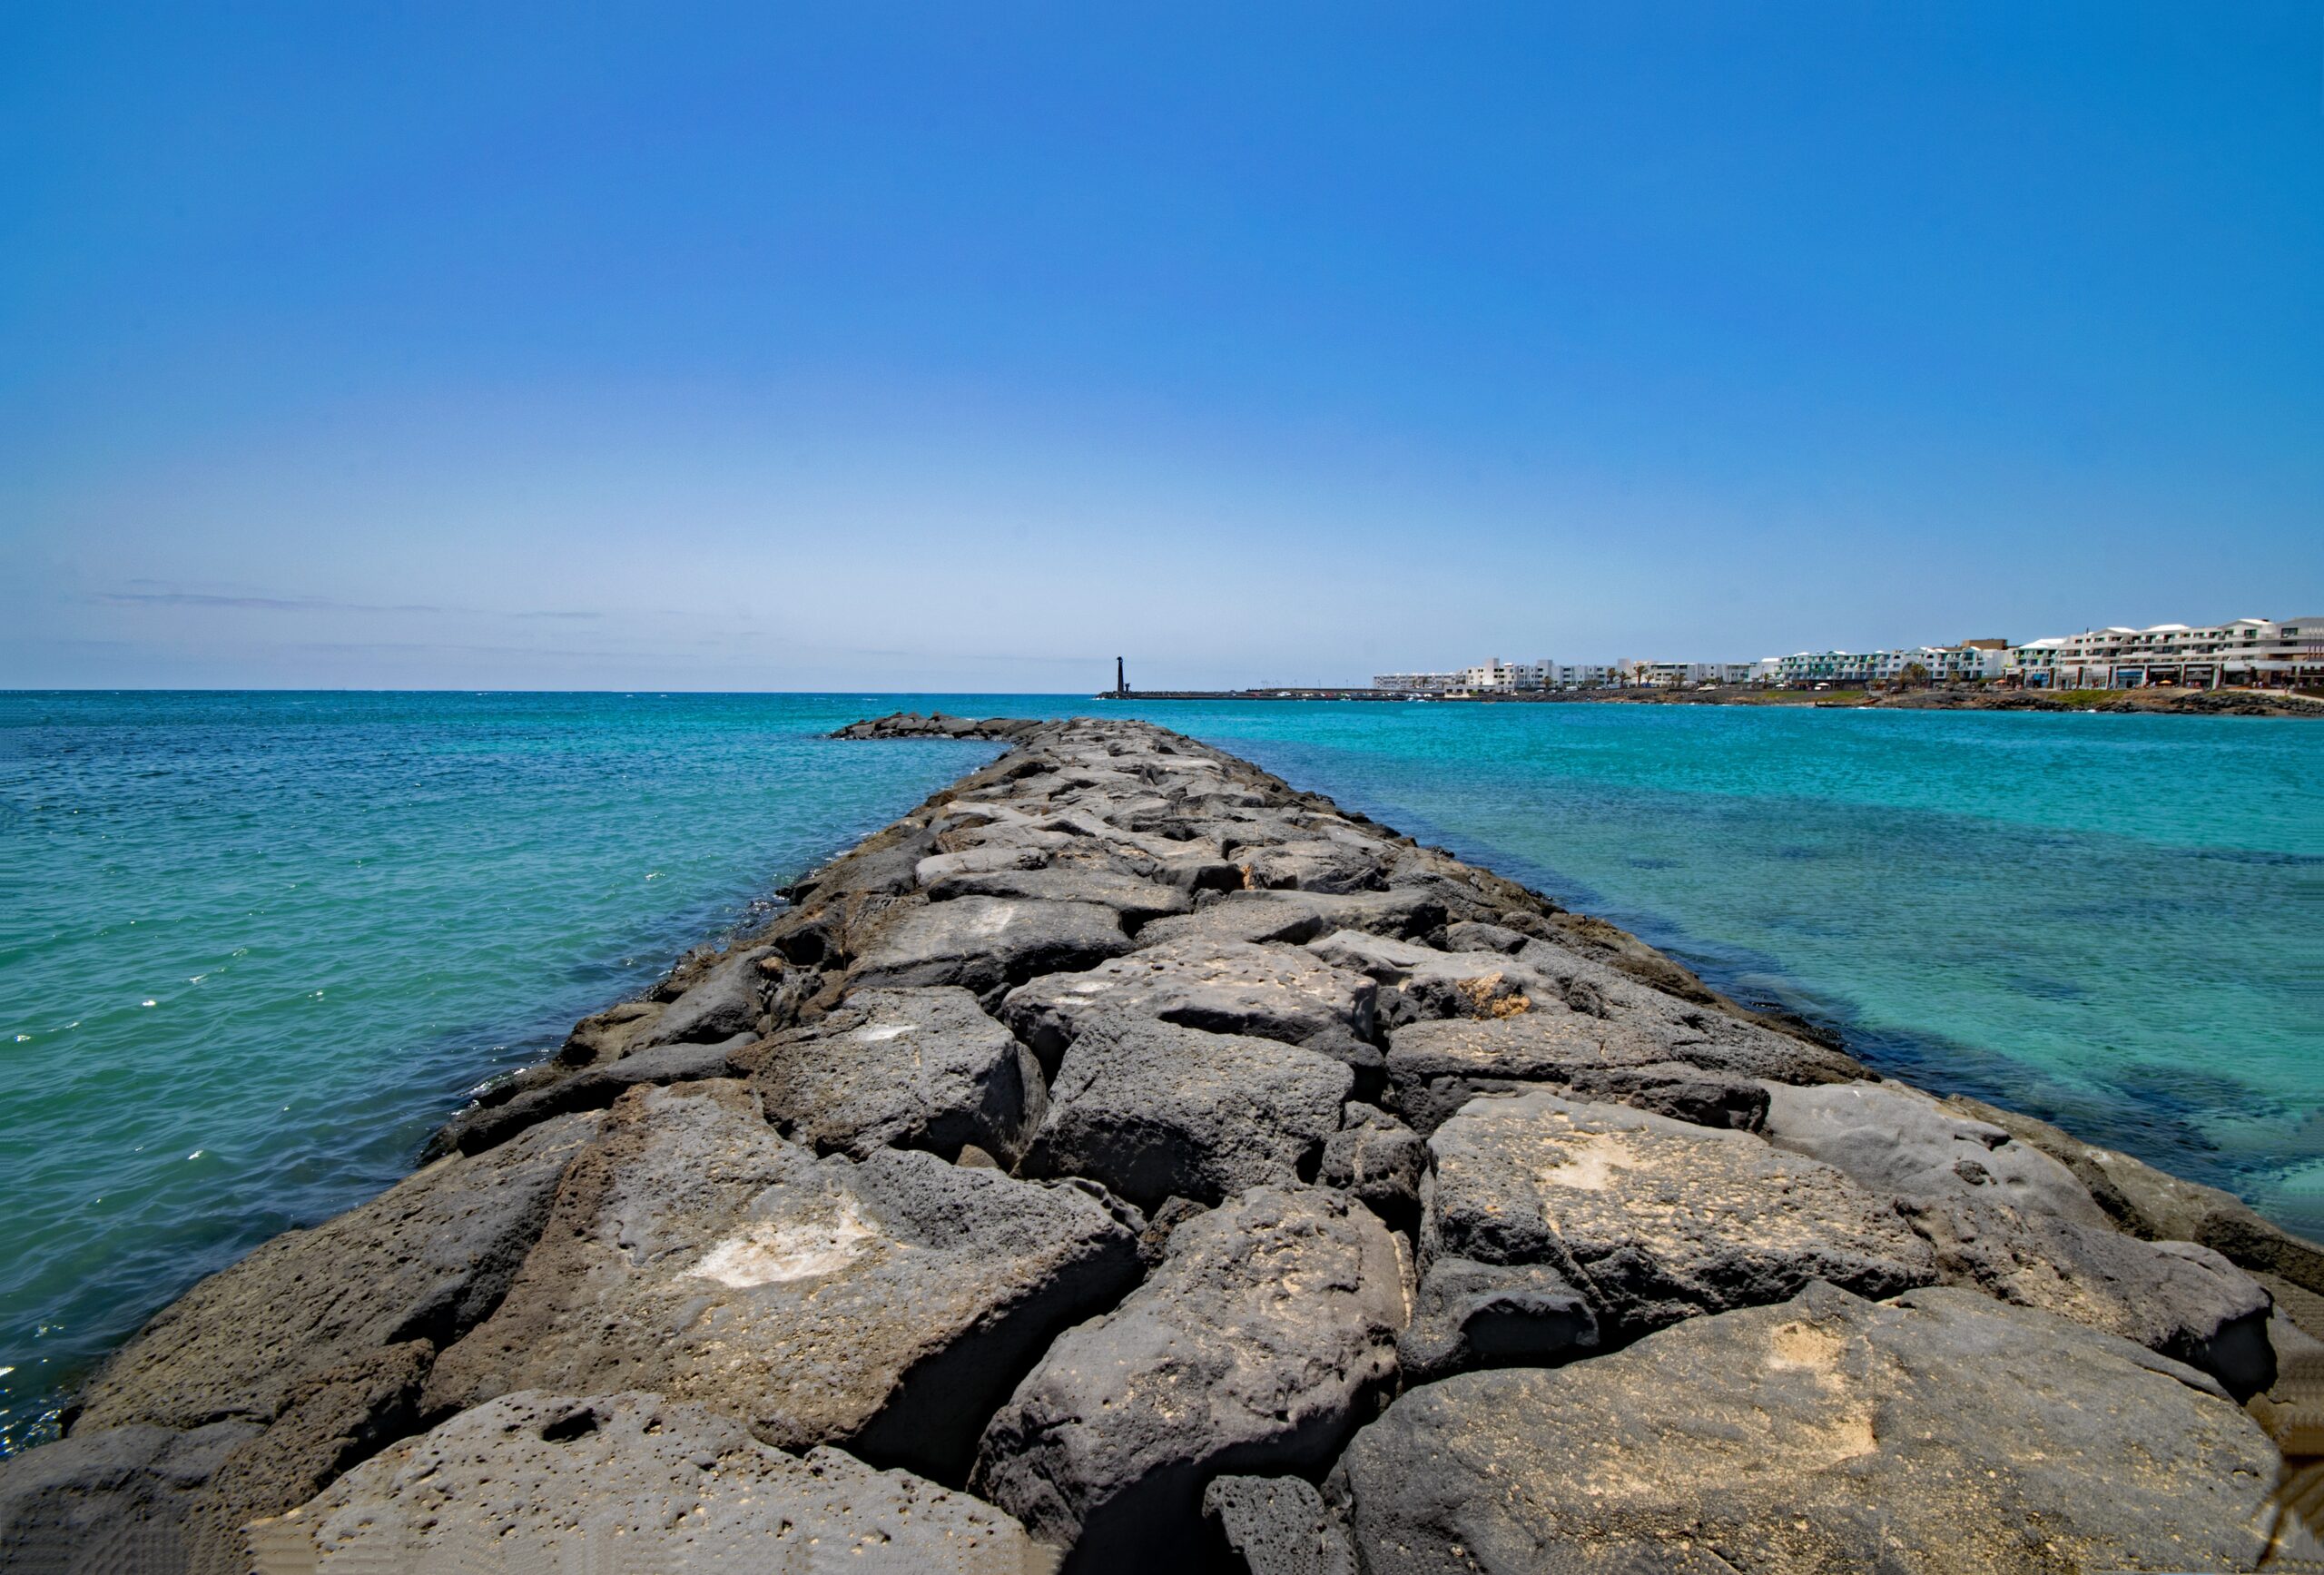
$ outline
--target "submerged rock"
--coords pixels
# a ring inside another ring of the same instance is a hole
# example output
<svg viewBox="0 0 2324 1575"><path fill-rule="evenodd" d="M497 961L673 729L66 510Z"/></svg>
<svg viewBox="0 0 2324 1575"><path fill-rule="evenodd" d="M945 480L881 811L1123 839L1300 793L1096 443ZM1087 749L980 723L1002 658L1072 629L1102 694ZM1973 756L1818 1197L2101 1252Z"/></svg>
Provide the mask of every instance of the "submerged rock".
<svg viewBox="0 0 2324 1575"><path fill-rule="evenodd" d="M1312 1180L1327 1137L1336 1131L1354 1076L1341 1061L1268 1039L1191 1029L1148 1018L1118 1015L1089 1020L1066 1051L1051 1089L1048 1114L1021 1166L1025 1176L1087 1176L1146 1209L1175 1196L1206 1204L1260 1183Z"/></svg>
<svg viewBox="0 0 2324 1575"><path fill-rule="evenodd" d="M1394 1373L1393 1336L1406 1312L1395 1245L1377 1218L1338 1195L1318 1189L1259 1187L1177 1226L1162 1265L1115 1311L1062 1335L993 1419L980 1446L973 1487L1018 1516L1038 1536L1072 1548L1068 1570L1182 1569L1201 1556L1199 1503L1206 1481L1223 1472L1319 1472Z"/></svg>
<svg viewBox="0 0 2324 1575"><path fill-rule="evenodd" d="M669 1573L832 1568L902 1575L941 1570L984 1575L1040 1575L1051 1560L1012 1519L988 1504L900 1471L878 1471L834 1450L818 1449L799 1459L763 1444L731 1418L651 1393L621 1393L578 1397L527 1391L478 1406L365 1463L296 1511L255 1531L281 1569L296 1557L322 1574L392 1570L648 1569Z"/></svg>
<svg viewBox="0 0 2324 1575"><path fill-rule="evenodd" d="M2019 1575L2024 1571L2250 1570L2260 1553L2277 1458L2264 1433L2198 1374L2121 1339L1955 1289L1919 1289L1882 1305L1816 1284L1787 1303L1689 1320L1612 1354L1558 1368L1472 1373L1410 1391L1352 1441L1328 1489L1346 1509L1369 1575L1525 1575L1554 1570L1746 1571L1794 1575L1876 1570L1906 1575Z"/></svg>
<svg viewBox="0 0 2324 1575"><path fill-rule="evenodd" d="M880 1148L860 1162L815 1155L769 1128L743 1084L714 1081L635 1091L612 1108L604 1136L578 1158L547 1230L494 1316L440 1358L427 1394L431 1409L455 1408L521 1388L644 1389L714 1407L782 1448L836 1442L873 1462L957 1476L985 1416L1054 1331L1113 1302L1137 1276L1135 1234L1081 1190L1016 1181L994 1170L953 1166L925 1153Z"/></svg>

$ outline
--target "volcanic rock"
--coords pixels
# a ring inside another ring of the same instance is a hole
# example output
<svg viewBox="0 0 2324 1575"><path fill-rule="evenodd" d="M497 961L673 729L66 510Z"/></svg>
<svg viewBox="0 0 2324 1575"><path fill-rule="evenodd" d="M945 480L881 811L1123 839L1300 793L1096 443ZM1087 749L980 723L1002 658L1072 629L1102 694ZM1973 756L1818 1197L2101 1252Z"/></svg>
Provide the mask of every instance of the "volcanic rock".
<svg viewBox="0 0 2324 1575"><path fill-rule="evenodd" d="M1029 1053L962 988L858 989L827 1015L738 1056L748 1064L766 1117L786 1136L820 1152L842 1151L860 1159L884 1147L920 1148L953 1158L968 1144L1013 1163L1040 1118L1044 1098L1040 1071Z"/></svg>
<svg viewBox="0 0 2324 1575"><path fill-rule="evenodd" d="M1019 1518L1038 1537L1072 1547L1068 1570L1183 1569L1200 1557L1198 1505L1206 1481L1225 1472L1319 1472L1394 1373L1393 1336L1406 1312L1394 1242L1374 1215L1335 1193L1309 1188L1258 1187L1177 1227L1161 1267L1113 1313L1071 1330L1056 1343L993 1419L980 1442L973 1487Z"/></svg>
<svg viewBox="0 0 2324 1575"><path fill-rule="evenodd" d="M1208 1204L1261 1183L1310 1179L1354 1080L1347 1066L1324 1055L1249 1036L1209 1032L1126 1014L1089 1019L1066 1051L1051 1089L1048 1114L1020 1167L1027 1176L1083 1175L1147 1209L1174 1196Z"/></svg>
<svg viewBox="0 0 2324 1575"><path fill-rule="evenodd" d="M1038 975L1082 970L1128 950L1130 944L1113 909L1094 903L969 896L944 902L902 905L890 911L883 927L857 957L847 976L852 989L958 985L985 998Z"/></svg>
<svg viewBox="0 0 2324 1575"><path fill-rule="evenodd" d="M645 1393L574 1397L528 1390L476 1407L365 1463L291 1514L256 1530L279 1561L302 1554L320 1574L390 1570L650 1569L675 1575L753 1569L834 1568L905 1575L942 1569L982 1575L1037 1575L1050 1560L1010 1518L988 1505L900 1471L877 1471L835 1450L817 1449L800 1459L764 1445L727 1416Z"/></svg>
<svg viewBox="0 0 2324 1575"><path fill-rule="evenodd" d="M2086 1189L2063 1164L1990 1124L1974 1121L1919 1091L1892 1083L1803 1088L1769 1085L1768 1137L1784 1147L1838 1166L1868 1188L1896 1199L1915 1229L1932 1244L1946 1281L2076 1319L2211 1373L2240 1399L2267 1387L2275 1375L2267 1331L2269 1294L2219 1254L2191 1243L2142 1241L2114 1230Z"/></svg>
<svg viewBox="0 0 2324 1575"><path fill-rule="evenodd" d="M1418 1255L1423 1304L1406 1342L1418 1364L1438 1372L1463 1343L1437 1321L1445 1315L1512 1317L1518 1297L1538 1295L1543 1314L1589 1343L1569 1302L1579 1294L1600 1335L1628 1337L1698 1314L1785 1300L1815 1279L1880 1297L1935 1280L1933 1257L1888 1202L1862 1190L1834 1168L1788 1154L1748 1133L1700 1127L1621 1107L1574 1102L1540 1091L1476 1099L1435 1132ZM1467 1264L1510 1271L1483 1286Z"/></svg>
<svg viewBox="0 0 2324 1575"><path fill-rule="evenodd" d="M593 1113L556 1117L481 1155L439 1160L367 1204L309 1230L286 1232L196 1286L150 1322L84 1391L76 1432L147 1423L188 1430L225 1419L271 1422L295 1385L393 1344L420 1338L442 1344L458 1338L493 1310L541 1232L561 1176L602 1120Z"/></svg>
<svg viewBox="0 0 2324 1575"><path fill-rule="evenodd" d="M593 1392L635 1387L714 1407L781 1448L837 1442L866 1459L944 1475L963 1470L976 1428L1055 1330L1110 1304L1137 1275L1134 1233L1084 1191L1030 1184L909 1150L878 1149L861 1161L813 1153L778 1136L762 1118L743 1083L711 1081L635 1091L612 1107L603 1137L577 1159L547 1231L494 1317L441 1356L427 1393L431 1411L453 1408L547 1382Z"/></svg>
<svg viewBox="0 0 2324 1575"><path fill-rule="evenodd" d="M1612 1354L1557 1368L1471 1373L1410 1391L1353 1440L1327 1489L1346 1509L1368 1575L1527 1575L1544 1570L1656 1570L1808 1575L1876 1570L1904 1575L2019 1575L2025 1571L2250 1570L2259 1556L2278 1463L2266 1435L2197 1374L2125 1341L1956 1289L1915 1290L1886 1305L1812 1284L1795 1301L1686 1321Z"/></svg>

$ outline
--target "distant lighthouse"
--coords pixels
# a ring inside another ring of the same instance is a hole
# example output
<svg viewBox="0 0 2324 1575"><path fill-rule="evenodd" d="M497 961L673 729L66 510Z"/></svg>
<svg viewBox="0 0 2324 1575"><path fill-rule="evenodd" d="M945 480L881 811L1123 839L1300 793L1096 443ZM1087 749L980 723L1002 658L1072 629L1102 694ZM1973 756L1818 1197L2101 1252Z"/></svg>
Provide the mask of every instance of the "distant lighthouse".
<svg viewBox="0 0 2324 1575"><path fill-rule="evenodd" d="M1127 698L1128 694L1126 679L1126 670L1123 658L1118 655L1117 663L1117 677L1116 698Z"/></svg>

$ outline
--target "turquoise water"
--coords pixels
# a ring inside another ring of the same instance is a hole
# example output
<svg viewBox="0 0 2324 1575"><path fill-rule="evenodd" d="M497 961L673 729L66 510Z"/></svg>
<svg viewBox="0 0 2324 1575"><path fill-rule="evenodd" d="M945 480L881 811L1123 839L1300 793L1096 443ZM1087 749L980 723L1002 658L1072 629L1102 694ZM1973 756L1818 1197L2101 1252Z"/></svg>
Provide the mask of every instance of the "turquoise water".
<svg viewBox="0 0 2324 1575"><path fill-rule="evenodd" d="M1025 714L1128 710L1182 729L1647 935L1739 995L1787 1004L1840 1025L1858 1052L1920 1082L1996 1098L2250 1197L2287 1224L2324 1234L2324 1040L2315 928L2324 888L2324 725L2252 719L1627 707L1110 703L1047 697L272 694L0 694L0 1163L10 1213L0 1270L0 1438L34 1437L74 1376L183 1285L277 1231L343 1208L403 1172L426 1133L482 1078L537 1058L579 1014L647 982L686 946L735 925L777 886L995 752L976 743L837 744L817 736L846 720L897 707Z"/></svg>

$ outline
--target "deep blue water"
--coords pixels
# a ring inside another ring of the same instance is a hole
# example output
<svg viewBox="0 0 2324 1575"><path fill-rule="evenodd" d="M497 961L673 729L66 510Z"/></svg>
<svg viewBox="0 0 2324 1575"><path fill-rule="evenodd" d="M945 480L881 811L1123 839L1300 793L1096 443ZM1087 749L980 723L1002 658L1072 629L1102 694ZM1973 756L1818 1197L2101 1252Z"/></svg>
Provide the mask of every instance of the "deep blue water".
<svg viewBox="0 0 2324 1575"><path fill-rule="evenodd" d="M646 983L685 947L734 927L778 886L995 752L980 743L836 744L820 735L852 718L901 707L1025 714L1130 711L1190 733L1647 935L1731 990L1832 1020L1868 1058L1931 1086L1980 1092L2245 1196L2289 1225L2324 1234L2324 1036L2316 928L2324 890L2324 724L2252 719L1647 707L1102 702L1069 697L0 694L0 1157L11 1221L0 1242L0 1437L35 1437L72 1379L182 1287L282 1228L320 1219L389 1183L478 1080L538 1058L580 1014Z"/></svg>

